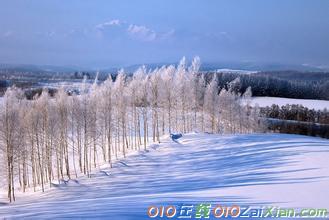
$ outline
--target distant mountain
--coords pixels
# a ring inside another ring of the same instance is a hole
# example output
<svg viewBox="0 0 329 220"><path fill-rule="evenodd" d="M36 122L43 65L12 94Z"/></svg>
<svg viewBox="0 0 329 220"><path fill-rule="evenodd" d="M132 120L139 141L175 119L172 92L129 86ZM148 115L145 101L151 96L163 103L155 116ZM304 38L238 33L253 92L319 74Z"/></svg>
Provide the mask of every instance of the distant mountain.
<svg viewBox="0 0 329 220"><path fill-rule="evenodd" d="M305 71L327 71L329 68L327 69L320 67L302 64L301 65L293 64L268 63L263 63L243 62L219 62L215 63L203 63L201 69L201 70L206 71L207 71L222 69L236 70L243 71L282 71L286 70Z"/></svg>
<svg viewBox="0 0 329 220"><path fill-rule="evenodd" d="M23 64L0 64L0 70L12 70L20 72L58 72L62 73L73 72L80 68L78 67L59 66L47 65L41 65Z"/></svg>
<svg viewBox="0 0 329 220"><path fill-rule="evenodd" d="M76 66L65 66L43 65L17 64L0 64L0 70L14 70L20 72L50 72L62 73L75 72L98 72L98 71L102 74L115 73L122 68L128 73L132 73L136 70L143 65L145 65L147 69L152 69L159 68L165 65L177 65L178 61L173 63L155 63L137 64L120 67L98 68L88 68ZM263 63L242 62L205 62L201 64L201 71L231 70L244 72L265 71L282 71L286 70L305 71L321 72L329 70L329 67L321 66L317 66L306 64L296 65L298 64Z"/></svg>
<svg viewBox="0 0 329 220"><path fill-rule="evenodd" d="M174 63L151 63L147 64L137 64L121 67L117 67L107 68L99 70L100 72L115 73L121 69L125 69L123 70L128 73L132 73L136 71L139 68L144 65L147 69L154 69L159 68L165 65L171 65Z"/></svg>
<svg viewBox="0 0 329 220"><path fill-rule="evenodd" d="M201 71L208 71L227 70L243 72L249 72L247 73L258 71L282 71L286 70L305 71L318 71L320 72L329 70L329 68L326 69L322 67L313 66L309 65L301 64L302 65L292 64L269 63L263 63L243 62L205 62L201 64ZM179 63L152 63L148 64L144 64L149 69L153 69L158 68L164 65L169 65L173 64L177 65ZM137 65L132 65L124 67L125 72L132 72L136 71L139 67L143 65L143 64L135 64Z"/></svg>

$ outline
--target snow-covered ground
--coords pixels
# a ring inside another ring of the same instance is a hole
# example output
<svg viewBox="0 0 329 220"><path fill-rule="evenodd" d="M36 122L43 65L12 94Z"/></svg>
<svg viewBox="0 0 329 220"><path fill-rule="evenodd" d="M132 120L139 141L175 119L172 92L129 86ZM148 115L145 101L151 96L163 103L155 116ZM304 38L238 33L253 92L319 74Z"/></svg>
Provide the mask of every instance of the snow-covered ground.
<svg viewBox="0 0 329 220"><path fill-rule="evenodd" d="M70 80L72 81L67 81L43 82L39 82L37 87L46 88L58 89L62 87L63 87L66 89L73 90L77 90L83 87L83 80ZM92 85L90 84L94 83L94 80L87 80L86 83L88 85Z"/></svg>
<svg viewBox="0 0 329 220"><path fill-rule="evenodd" d="M321 110L325 109L326 107L329 111L329 101L323 100L302 99L283 98L277 97L276 97L254 97L253 96L251 105L255 105L256 103L261 107L271 106L272 104L276 104L280 106L282 106L288 104L299 104L310 109Z"/></svg>
<svg viewBox="0 0 329 220"><path fill-rule="evenodd" d="M257 73L258 71L243 70L233 69L217 69L216 72L221 73L233 73L244 74L248 74Z"/></svg>
<svg viewBox="0 0 329 220"><path fill-rule="evenodd" d="M258 206L273 205L290 208L301 208L308 207L329 209L329 162L329 141L325 139L294 135L277 134L219 135L193 133L185 135L176 141L169 139L158 145L151 145L147 152L141 152L115 164L113 168L103 167L99 170L95 171L91 178L82 177L75 181L71 181L66 184L58 185L43 193L20 194L14 204L0 204L0 217L5 218L28 218L32 219L67 218L71 217L82 218L131 219L149 219L146 213L148 205L189 204L198 204L202 202L208 202L228 205L233 204Z"/></svg>

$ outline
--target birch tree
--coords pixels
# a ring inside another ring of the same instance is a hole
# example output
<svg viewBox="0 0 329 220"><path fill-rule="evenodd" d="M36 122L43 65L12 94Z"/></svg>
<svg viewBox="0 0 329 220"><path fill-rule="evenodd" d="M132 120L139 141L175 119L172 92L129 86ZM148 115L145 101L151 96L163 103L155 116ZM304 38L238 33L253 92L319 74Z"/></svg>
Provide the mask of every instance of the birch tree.
<svg viewBox="0 0 329 220"><path fill-rule="evenodd" d="M15 201L15 170L14 166L17 158L20 153L21 141L21 134L19 133L20 129L19 112L19 107L21 95L21 91L15 88L10 88L5 93L1 108L0 120L2 125L0 131L1 145L1 149L4 154L5 159L7 186L7 195L10 202Z"/></svg>

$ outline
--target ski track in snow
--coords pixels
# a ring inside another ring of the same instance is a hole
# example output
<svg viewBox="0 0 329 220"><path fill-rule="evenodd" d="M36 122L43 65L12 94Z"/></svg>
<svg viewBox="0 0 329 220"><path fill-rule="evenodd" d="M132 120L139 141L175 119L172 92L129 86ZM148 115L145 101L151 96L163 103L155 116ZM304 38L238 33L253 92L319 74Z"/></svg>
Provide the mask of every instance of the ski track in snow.
<svg viewBox="0 0 329 220"><path fill-rule="evenodd" d="M213 204L262 206L267 205L276 205L281 207L296 208L329 208L329 165L327 161L329 157L329 141L325 139L294 135L272 134L228 135L194 134L186 134L175 142L168 138L159 145L151 145L147 151L129 157L114 164L114 168L105 168L94 172L91 179L84 177L57 185L43 193L39 192L33 193L19 194L16 202L12 204L0 203L0 217L5 218L45 219L50 218L88 218L111 219L149 219L146 214L147 206L152 205L163 205L198 204L202 202L209 202Z"/></svg>

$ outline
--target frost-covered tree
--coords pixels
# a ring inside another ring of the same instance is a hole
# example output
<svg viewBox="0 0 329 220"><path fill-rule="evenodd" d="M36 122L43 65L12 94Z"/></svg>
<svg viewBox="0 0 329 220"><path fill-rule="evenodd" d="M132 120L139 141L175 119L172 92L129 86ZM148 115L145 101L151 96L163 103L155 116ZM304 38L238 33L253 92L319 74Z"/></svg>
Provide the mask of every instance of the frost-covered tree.
<svg viewBox="0 0 329 220"><path fill-rule="evenodd" d="M152 132L153 142L157 141L160 142L160 137L159 122L160 94L160 90L161 80L160 71L157 69L152 72L150 77L149 80L150 85L149 86L149 90L150 103L152 110Z"/></svg>
<svg viewBox="0 0 329 220"><path fill-rule="evenodd" d="M70 172L69 154L68 139L68 99L67 94L64 89L65 88L60 88L56 95L55 100L57 109L58 121L59 135L58 144L57 148L58 152L59 165L61 170L61 175L63 178L63 170L65 169L67 177L71 179Z"/></svg>
<svg viewBox="0 0 329 220"><path fill-rule="evenodd" d="M32 101L24 99L23 92L14 87L8 89L0 106L0 147L1 173L6 177L8 196L9 201L15 201L15 188L19 185L23 192L30 186L36 191L39 187L44 191L47 186L51 187L54 181L62 182L78 176L81 172L91 178L92 169L102 163L108 163L112 167L113 162L121 156L125 157L130 150L146 150L149 141L160 142L161 135L177 132L187 133L193 130L214 133L246 133L264 131L263 123L259 116L261 110L256 106L250 106L251 88L249 88L241 95L242 82L240 78L231 79L228 84L219 86L223 76L216 74L208 74L200 72L200 58L195 56L190 67L184 57L177 66L171 65L149 70L144 65L130 75L120 70L115 77L110 76L103 82L98 81L97 76L94 82L88 82L85 77L77 93L69 92L64 87L60 87L53 98L46 89L39 95L35 95ZM290 117L284 108L276 113L282 117ZM304 115L300 113L300 118L308 117L315 112ZM299 112L298 108L289 107Z"/></svg>
<svg viewBox="0 0 329 220"><path fill-rule="evenodd" d="M162 90L162 102L165 109L167 120L167 125L169 133L171 133L173 128L172 120L173 110L174 106L175 108L175 92L174 94L175 88L174 81L175 67L171 65L163 69L161 76L162 77L162 81L163 83L161 88Z"/></svg>
<svg viewBox="0 0 329 220"><path fill-rule="evenodd" d="M126 119L127 115L126 94L126 77L123 70L120 70L117 76L113 86L114 101L116 118L116 148L115 153L117 158L117 153L120 147L122 148L123 156L126 157L126 151L128 147L126 131L127 124Z"/></svg>
<svg viewBox="0 0 329 220"><path fill-rule="evenodd" d="M104 134L105 136L107 148L107 157L111 167L112 167L112 151L113 151L112 147L113 125L112 121L113 117L113 102L112 98L113 82L111 75L109 75L108 79L104 82L100 90L100 112L103 123ZM105 146L102 146L103 150L104 159L106 160L106 150Z"/></svg>
<svg viewBox="0 0 329 220"><path fill-rule="evenodd" d="M205 93L204 102L205 108L209 119L210 131L213 132L211 133L218 132L217 123L217 121L219 117L218 113L220 109L219 106L218 87L217 75L214 75L210 83L207 87Z"/></svg>
<svg viewBox="0 0 329 220"><path fill-rule="evenodd" d="M0 115L0 121L2 126L0 128L0 141L1 150L3 153L3 159L5 163L6 171L7 186L8 198L10 202L15 201L15 167L17 159L22 152L21 150L22 144L22 136L20 132L20 126L21 126L19 118L19 110L21 99L21 91L14 87L8 89L5 93L1 108Z"/></svg>

